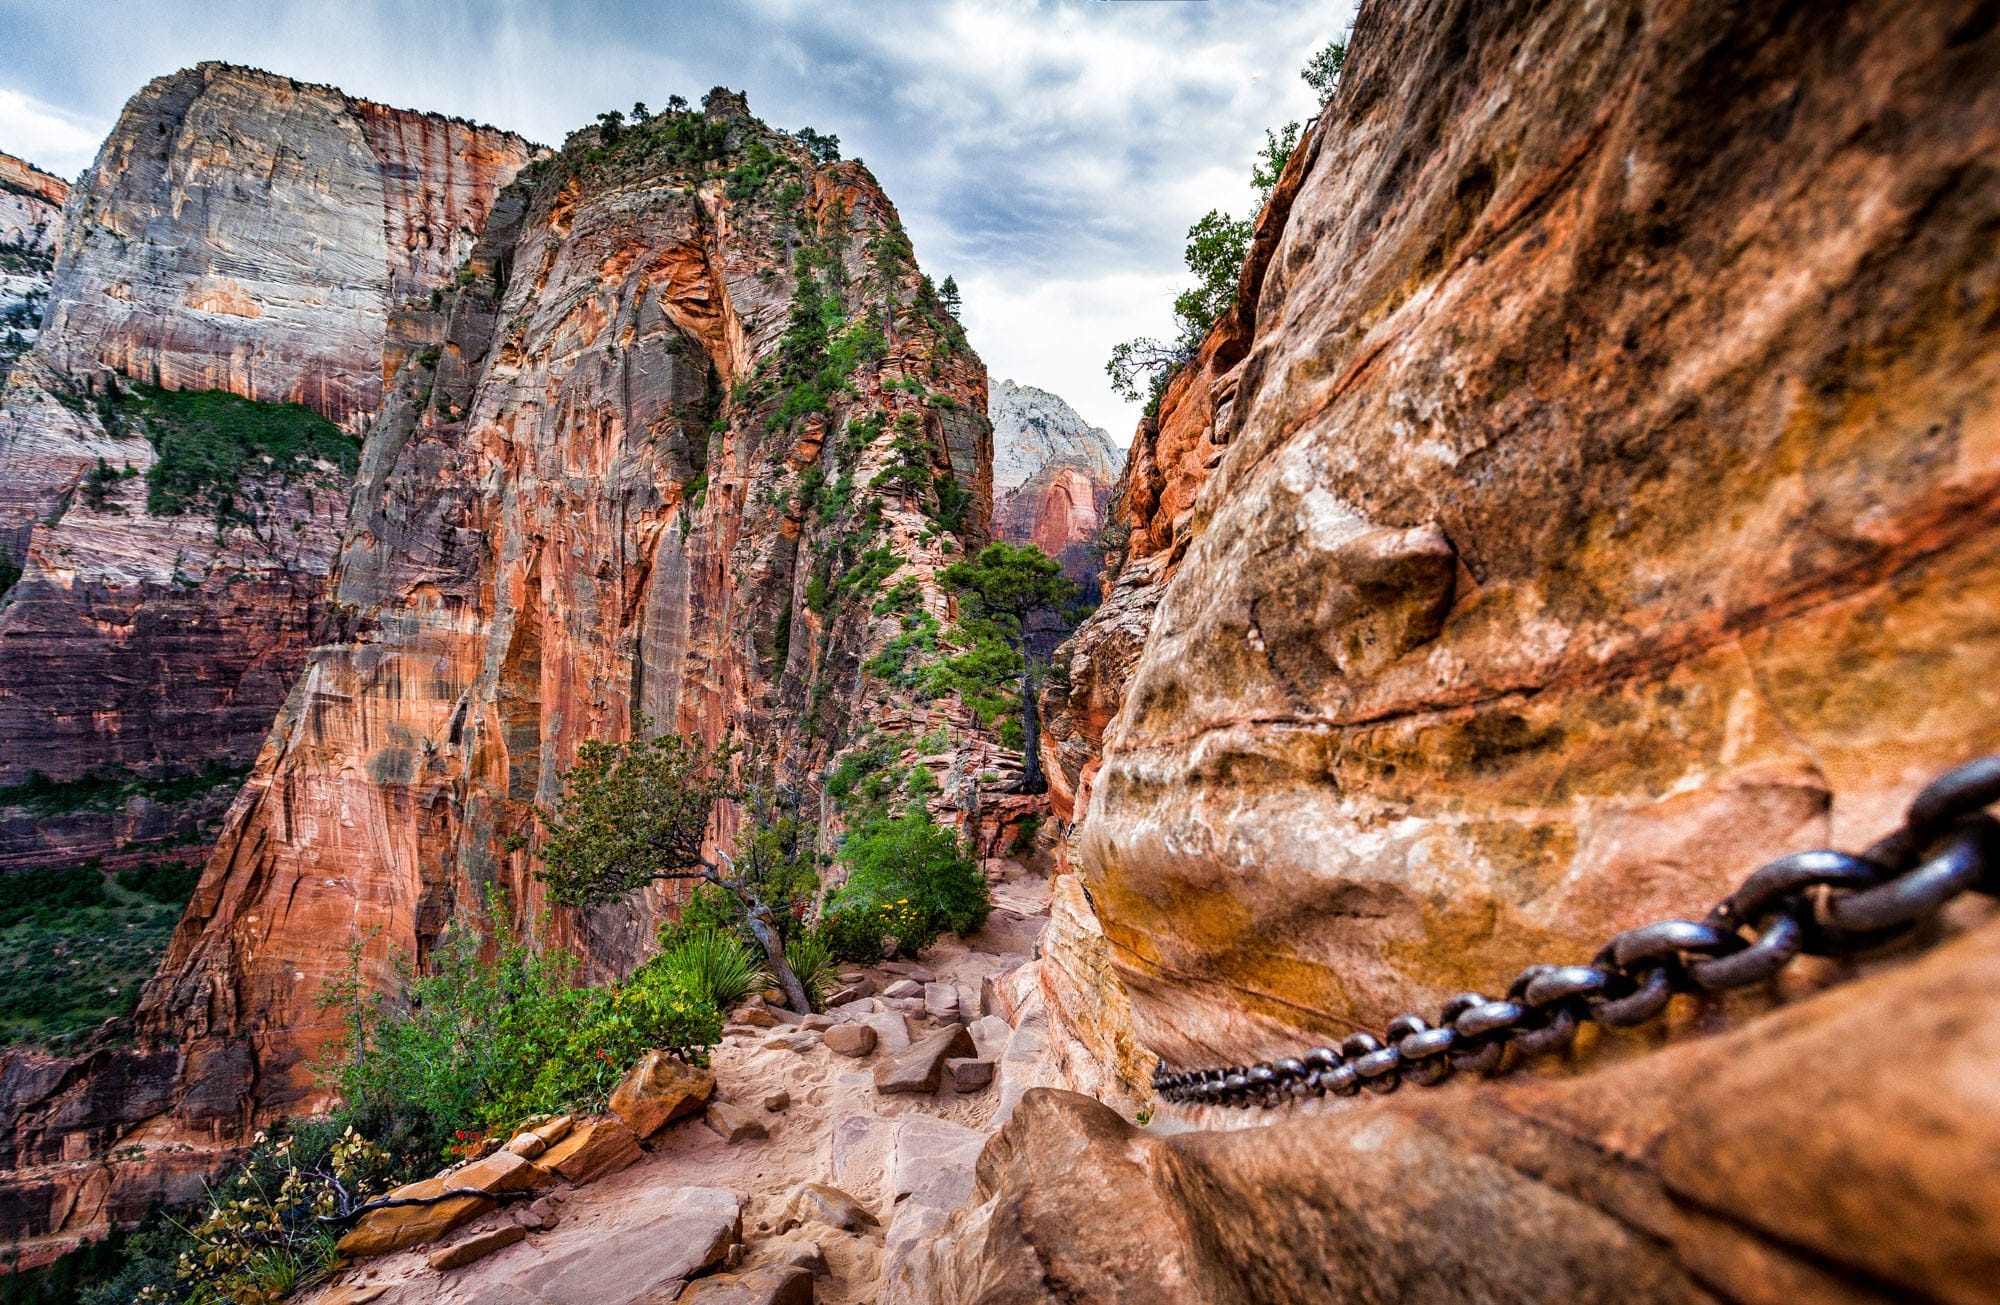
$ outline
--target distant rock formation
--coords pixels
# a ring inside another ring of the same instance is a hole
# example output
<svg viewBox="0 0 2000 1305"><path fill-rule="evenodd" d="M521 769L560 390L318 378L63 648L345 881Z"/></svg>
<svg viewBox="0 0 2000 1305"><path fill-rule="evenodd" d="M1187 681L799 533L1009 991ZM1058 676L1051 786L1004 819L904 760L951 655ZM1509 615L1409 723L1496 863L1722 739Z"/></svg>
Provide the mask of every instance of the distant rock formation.
<svg viewBox="0 0 2000 1305"><path fill-rule="evenodd" d="M1103 429L1090 426L1065 401L1048 391L1003 380L994 386L989 410L994 426L995 533L1013 543L1032 543L1063 564L1065 575L1082 588L1085 601L1097 602L1098 571L1102 563L1097 537L1124 457Z"/></svg>
<svg viewBox="0 0 2000 1305"><path fill-rule="evenodd" d="M33 345L38 336L57 245L62 233L62 208L68 192L68 183L8 154L0 153L0 383L4 381L15 360Z"/></svg>
<svg viewBox="0 0 2000 1305"><path fill-rule="evenodd" d="M358 433L380 408L389 323L397 306L445 287L499 193L534 151L521 137L430 115L394 110L260 71L206 64L154 80L129 102L92 167L69 195L66 220L41 229L38 249L55 248L46 332L16 368L0 402L0 548L22 572L0 611L0 787L37 775L64 782L107 767L154 779L254 759L317 626L347 506L348 475L324 464L283 475L249 471L230 490L246 512L159 514L149 508L147 477L159 452L120 412L119 397L137 385L228 390L258 401L298 401ZM0 866L73 862L135 840L197 837L228 794L179 812L150 809L57 814L0 808ZM0 259L9 235L63 183L0 171Z"/></svg>
<svg viewBox="0 0 2000 1305"><path fill-rule="evenodd" d="M752 741L775 784L810 784L836 751L872 737L925 771L939 815L967 824L1034 800L991 791L1003 760L954 695L925 699L876 660L893 639L951 612L934 572L991 538L992 450L985 368L955 324L920 301L926 283L893 205L859 161L826 161L751 116L740 95L716 92L701 112L659 116L613 140L590 128L501 190L462 270L441 293L392 314L385 326L386 405L369 431L320 635L282 706L137 1018L138 1046L77 1061L11 1058L0 1108L0 1238L70 1240L179 1192L266 1121L325 1101L314 1063L340 1024L317 1000L362 942L364 978L388 986L398 957L423 956L460 909L501 888L518 927L542 917L535 807L553 802L581 741L625 738L647 717L660 728ZM669 884L593 910L555 912L549 940L575 950L593 980L629 971L677 900ZM822 324L839 313L840 371ZM733 839L739 812L720 816L717 837Z"/></svg>

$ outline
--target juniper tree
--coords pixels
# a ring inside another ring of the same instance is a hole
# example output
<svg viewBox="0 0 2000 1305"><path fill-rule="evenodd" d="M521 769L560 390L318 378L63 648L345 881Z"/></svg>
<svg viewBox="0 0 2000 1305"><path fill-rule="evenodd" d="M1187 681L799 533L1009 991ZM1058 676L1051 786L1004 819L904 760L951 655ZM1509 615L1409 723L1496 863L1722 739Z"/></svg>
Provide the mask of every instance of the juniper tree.
<svg viewBox="0 0 2000 1305"><path fill-rule="evenodd" d="M714 884L735 896L774 976L794 1009L809 1013L812 1004L785 959L781 935L770 909L727 853L719 853L721 865L706 856L707 834L716 803L742 796L743 788L732 776L736 747L726 742L710 747L697 740L672 733L625 742L589 741L581 745L555 809L541 812L547 835L541 847L543 868L540 874L555 904L572 907L605 904L656 881L687 880Z"/></svg>

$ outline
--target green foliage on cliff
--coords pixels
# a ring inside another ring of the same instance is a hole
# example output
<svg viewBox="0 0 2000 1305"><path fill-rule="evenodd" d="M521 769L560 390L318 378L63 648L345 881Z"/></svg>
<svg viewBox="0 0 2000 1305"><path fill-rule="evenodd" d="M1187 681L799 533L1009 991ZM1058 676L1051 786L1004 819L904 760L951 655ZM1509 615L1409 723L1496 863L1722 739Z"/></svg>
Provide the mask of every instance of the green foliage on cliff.
<svg viewBox="0 0 2000 1305"><path fill-rule="evenodd" d="M421 973L401 962L397 993L372 991L361 975L361 943L353 944L347 976L329 986L325 1003L341 1012L346 1032L326 1070L349 1110L407 1123L436 1157L490 1132L510 1129L532 1114L599 1109L623 1074L649 1049L673 1049L697 1057L720 1036L720 1012L687 974L654 958L623 983L601 987L576 987L577 961L571 954L508 938L495 924L499 912L490 908L481 918L461 919L446 930ZM495 959L482 960L482 943L489 932L500 935Z"/></svg>
<svg viewBox="0 0 2000 1305"><path fill-rule="evenodd" d="M198 773L164 778L145 778L123 766L98 767L73 780L55 781L33 771L23 783L0 789L0 807L20 806L42 816L81 811L111 811L121 809L133 798L142 798L157 805L172 805L193 800L217 788L238 786L252 767L210 759Z"/></svg>
<svg viewBox="0 0 2000 1305"><path fill-rule="evenodd" d="M0 1044L26 1042L64 1048L109 1020L129 1016L169 941L195 876L172 863L126 870L110 881L96 866L34 869L0 876Z"/></svg>
<svg viewBox="0 0 2000 1305"><path fill-rule="evenodd" d="M164 516L196 511L210 512L218 522L256 520L246 481L261 477L296 478L317 464L330 464L343 482L351 481L358 467L361 442L309 408L299 404L258 402L222 391L175 391L143 385L118 392L100 406L114 434L144 434L159 455L147 474L149 515Z"/></svg>

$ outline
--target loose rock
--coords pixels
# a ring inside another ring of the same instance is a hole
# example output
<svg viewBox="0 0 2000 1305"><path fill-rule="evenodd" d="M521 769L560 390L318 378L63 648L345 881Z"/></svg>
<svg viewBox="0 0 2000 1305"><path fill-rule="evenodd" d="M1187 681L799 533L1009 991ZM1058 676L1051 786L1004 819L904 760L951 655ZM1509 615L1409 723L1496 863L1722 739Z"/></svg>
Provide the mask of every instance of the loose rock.
<svg viewBox="0 0 2000 1305"><path fill-rule="evenodd" d="M987 1059L961 1058L951 1058L946 1061L946 1069L951 1079L955 1091L964 1092L974 1091L990 1086L994 1075L994 1061Z"/></svg>
<svg viewBox="0 0 2000 1305"><path fill-rule="evenodd" d="M669 1123L699 1113L714 1092L715 1080L712 1070L689 1064L664 1052L653 1052L643 1058L612 1092L609 1107L640 1139L649 1138Z"/></svg>
<svg viewBox="0 0 2000 1305"><path fill-rule="evenodd" d="M767 1094L764 1099L764 1106L767 1111L774 1112L781 1112L787 1110L791 1104L791 1098L789 1092L781 1090Z"/></svg>
<svg viewBox="0 0 2000 1305"><path fill-rule="evenodd" d="M929 1035L878 1064L873 1073L878 1093L932 1093L938 1090L943 1063L947 1058L976 1056L976 1047L964 1025L954 1024Z"/></svg>
<svg viewBox="0 0 2000 1305"><path fill-rule="evenodd" d="M894 981L881 991L884 998L897 999L919 996L923 993L923 985L907 977Z"/></svg>
<svg viewBox="0 0 2000 1305"><path fill-rule="evenodd" d="M925 1014L934 1020L945 1021L955 1019L958 1011L958 997L956 988L951 984L940 982L924 984L923 1001Z"/></svg>
<svg viewBox="0 0 2000 1305"><path fill-rule="evenodd" d="M679 1299L681 1305L814 1305L813 1275L804 1269L783 1265L774 1265L737 1274L718 1274L691 1282Z"/></svg>
<svg viewBox="0 0 2000 1305"><path fill-rule="evenodd" d="M877 1043L877 1034L875 1029L865 1023L838 1024L821 1034L821 1039L828 1049L839 1055L850 1057L863 1057L873 1052Z"/></svg>
<svg viewBox="0 0 2000 1305"><path fill-rule="evenodd" d="M704 1118L707 1125L731 1144L768 1137L768 1130L763 1123L739 1107L721 1101L711 1101L708 1106Z"/></svg>
<svg viewBox="0 0 2000 1305"><path fill-rule="evenodd" d="M543 1156L540 1163L576 1185L585 1184L635 1163L642 1155L636 1136L626 1124L614 1117L599 1117L582 1121Z"/></svg>
<svg viewBox="0 0 2000 1305"><path fill-rule="evenodd" d="M429 1267L439 1271L447 1271L467 1265L523 1240L528 1230L516 1222L474 1235L432 1254L428 1259Z"/></svg>
<svg viewBox="0 0 2000 1305"><path fill-rule="evenodd" d="M820 1223L844 1232L858 1232L865 1228L877 1227L880 1223L869 1210L847 1192L827 1184L805 1183L792 1189L788 1197L784 1216L780 1223L780 1232L788 1232L804 1224Z"/></svg>

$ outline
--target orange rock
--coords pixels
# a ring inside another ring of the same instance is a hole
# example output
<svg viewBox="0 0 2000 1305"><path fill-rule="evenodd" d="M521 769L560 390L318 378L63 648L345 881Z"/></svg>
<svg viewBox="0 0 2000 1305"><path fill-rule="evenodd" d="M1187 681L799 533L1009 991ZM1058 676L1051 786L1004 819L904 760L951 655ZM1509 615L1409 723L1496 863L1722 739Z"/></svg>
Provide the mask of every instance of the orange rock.
<svg viewBox="0 0 2000 1305"><path fill-rule="evenodd" d="M646 1055L611 1093L609 1110L625 1122L640 1139L649 1138L673 1121L698 1114L713 1093L716 1081L713 1072L660 1051Z"/></svg>
<svg viewBox="0 0 2000 1305"><path fill-rule="evenodd" d="M622 1169L642 1158L637 1137L622 1120L612 1117L597 1117L578 1121L567 1135L541 1156L540 1167L555 1171L570 1182L581 1185Z"/></svg>

